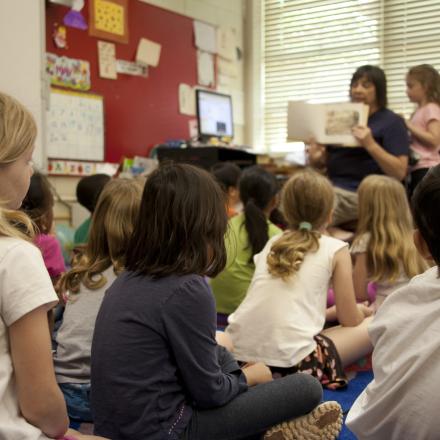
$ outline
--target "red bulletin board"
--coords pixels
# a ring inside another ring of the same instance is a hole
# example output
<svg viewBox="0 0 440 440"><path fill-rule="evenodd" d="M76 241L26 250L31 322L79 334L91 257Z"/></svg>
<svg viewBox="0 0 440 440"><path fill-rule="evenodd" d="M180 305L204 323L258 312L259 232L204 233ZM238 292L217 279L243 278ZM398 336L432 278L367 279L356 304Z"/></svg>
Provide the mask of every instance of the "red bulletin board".
<svg viewBox="0 0 440 440"><path fill-rule="evenodd" d="M135 155L146 156L153 145L172 139L187 139L189 135L188 121L194 117L179 114L178 89L180 82L193 86L197 84L197 63L193 32L193 19L135 0L128 0L129 44L116 43L116 58L134 62L139 38L144 37L162 45L159 66L148 68L148 78L118 74L118 80L103 79L99 77L97 43L99 38L89 36L89 32L67 27L67 49L56 49L52 36L55 24L63 24L63 18L70 8L46 2L46 50L57 55L86 60L90 62L91 76L91 92L104 96L105 139L105 162L118 162L122 156L131 157ZM88 1L86 0L82 13L88 23Z"/></svg>

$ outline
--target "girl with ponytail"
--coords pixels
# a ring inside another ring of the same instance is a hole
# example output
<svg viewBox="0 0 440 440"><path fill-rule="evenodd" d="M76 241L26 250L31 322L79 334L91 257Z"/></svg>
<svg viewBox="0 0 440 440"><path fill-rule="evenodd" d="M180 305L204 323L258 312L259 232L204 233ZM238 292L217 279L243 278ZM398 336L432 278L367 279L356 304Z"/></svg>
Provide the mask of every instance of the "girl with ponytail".
<svg viewBox="0 0 440 440"><path fill-rule="evenodd" d="M326 227L331 221L334 199L333 189L327 178L308 168L295 172L285 185L282 196L282 211L289 225L287 230L269 240L262 251L254 257L256 269L245 299L234 313L229 316L229 325L225 331L232 339L236 358L244 362L262 361L271 367L272 371L284 375L300 371L312 374L329 388L341 387L347 383L343 368L371 351L367 327L371 310L362 304L356 305L352 276L351 260L347 243L324 234ZM332 282L335 291L336 313L341 325L325 330L327 290Z"/></svg>
<svg viewBox="0 0 440 440"><path fill-rule="evenodd" d="M280 233L280 229L268 220L269 216L277 204L277 195L279 188L275 176L259 166L253 166L244 170L239 181L239 187L240 197L244 207L244 212L230 219L228 231L225 238L227 253L227 262L225 270L210 282L216 301L218 316L218 324L220 328L225 325L227 316L237 308L245 296L254 272L255 266L252 258L263 249L268 239Z"/></svg>

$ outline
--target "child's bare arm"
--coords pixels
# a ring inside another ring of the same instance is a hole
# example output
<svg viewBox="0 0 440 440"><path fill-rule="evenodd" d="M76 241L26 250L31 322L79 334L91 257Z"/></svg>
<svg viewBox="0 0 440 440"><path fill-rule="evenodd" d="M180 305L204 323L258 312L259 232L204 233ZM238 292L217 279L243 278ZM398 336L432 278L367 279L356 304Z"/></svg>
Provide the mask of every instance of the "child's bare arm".
<svg viewBox="0 0 440 440"><path fill-rule="evenodd" d="M52 360L51 347L46 308L42 306L28 313L11 325L9 329L10 346L17 386L18 400L21 412L27 421L37 427L50 438L56 438L62 436L68 428L68 420L64 398L56 382Z"/></svg>
<svg viewBox="0 0 440 440"><path fill-rule="evenodd" d="M357 253L355 256L355 261L353 271L353 281L355 294L357 301L369 301L368 290L368 282L367 259L367 255L364 251L364 253Z"/></svg>
<svg viewBox="0 0 440 440"><path fill-rule="evenodd" d="M352 271L352 266L350 254L347 247L345 247L336 252L334 259L333 284L337 314L338 319L341 325L350 327L359 325L365 317L371 314L369 309L365 307L357 307L353 284Z"/></svg>

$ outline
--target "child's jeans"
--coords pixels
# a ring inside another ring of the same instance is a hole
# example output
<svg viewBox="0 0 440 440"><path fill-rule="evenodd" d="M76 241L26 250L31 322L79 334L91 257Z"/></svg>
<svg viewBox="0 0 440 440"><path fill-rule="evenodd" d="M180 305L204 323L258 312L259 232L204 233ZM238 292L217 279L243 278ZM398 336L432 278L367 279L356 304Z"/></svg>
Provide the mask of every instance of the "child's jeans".
<svg viewBox="0 0 440 440"><path fill-rule="evenodd" d="M68 415L71 420L83 422L93 422L90 406L90 383L61 383L59 386L64 395L67 407Z"/></svg>

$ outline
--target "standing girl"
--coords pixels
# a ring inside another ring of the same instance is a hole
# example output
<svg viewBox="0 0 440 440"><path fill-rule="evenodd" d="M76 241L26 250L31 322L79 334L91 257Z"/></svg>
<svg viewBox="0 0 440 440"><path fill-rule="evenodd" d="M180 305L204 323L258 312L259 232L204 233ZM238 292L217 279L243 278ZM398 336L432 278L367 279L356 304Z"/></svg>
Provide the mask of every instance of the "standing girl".
<svg viewBox="0 0 440 440"><path fill-rule="evenodd" d="M306 438L336 438L340 425L339 407L334 403L323 404L306 417L299 420L278 424L311 411L319 402L322 392L319 382L307 375L295 375L272 382L270 371L263 364L254 364L241 370L228 351L217 345L215 338L215 302L205 277L218 275L226 263L224 237L228 225L222 191L211 175L203 170L183 163L161 166L149 176L143 193L139 217L127 248L126 269L107 291L97 318L92 348L92 405L95 421L95 432L114 439L199 440L260 439L266 430L265 439L290 439L302 434Z"/></svg>
<svg viewBox="0 0 440 440"><path fill-rule="evenodd" d="M40 251L31 242L29 236L22 233L23 228L32 236L33 228L28 216L18 210L28 190L32 173L32 157L36 135L36 125L30 113L14 99L0 92L0 269L1 273L0 306L0 439L45 440L55 438L62 438L68 427L68 419L63 396L56 382L53 367L47 313L58 301ZM77 435L76 438L91 438Z"/></svg>
<svg viewBox="0 0 440 440"><path fill-rule="evenodd" d="M262 250L268 239L282 231L268 220L270 214L277 204L277 195L279 187L274 175L258 166L254 166L243 170L239 183L239 193L244 206L244 212L230 219L228 232L226 236L227 263L225 269L210 282L216 301L218 316L219 327L227 325L227 316L237 308L245 296L255 269L253 256Z"/></svg>
<svg viewBox="0 0 440 440"><path fill-rule="evenodd" d="M124 254L127 242L130 238L135 220L138 214L142 191L142 184L139 180L117 179L107 183L100 196L92 217L89 240L84 253L74 267L60 279L60 290L68 293L62 324L57 334L57 349L54 355L55 372L57 380L66 400L69 417L73 420L87 422L93 421L90 409L89 395L90 391L90 363L92 338L96 317L105 293L126 264Z"/></svg>
<svg viewBox="0 0 440 440"><path fill-rule="evenodd" d="M376 286L376 295L375 308L377 309L391 292L406 283L414 276L423 272L427 267L425 262L418 253L413 241L413 221L404 187L401 183L392 178L386 176L372 175L363 180L358 190L359 204L359 218L357 230L351 251L355 259L353 277L356 296L359 301L369 300L368 283L373 281Z"/></svg>
<svg viewBox="0 0 440 440"><path fill-rule="evenodd" d="M407 86L407 94L410 101L417 104L417 108L408 122L407 120L407 127L411 134L411 147L413 151L418 157L417 163L411 167L410 171L409 188L408 188L410 196L417 185L431 167L440 164L440 76L437 70L429 64L422 64L409 69L406 80Z"/></svg>
<svg viewBox="0 0 440 440"><path fill-rule="evenodd" d="M255 257L256 270L246 297L236 311L230 317L226 332L232 339L235 358L247 362L260 361L272 367L273 371L283 375L301 371L313 374L327 387L334 388L347 384L342 368L371 351L365 317L371 314L371 310L362 305L356 305L352 279L351 259L346 242L322 234L331 219L334 197L333 187L325 177L308 168L295 173L285 185L282 197L282 209L290 228L269 241L260 254ZM327 290L331 282L334 287L337 317L342 326L323 331L326 317Z"/></svg>

